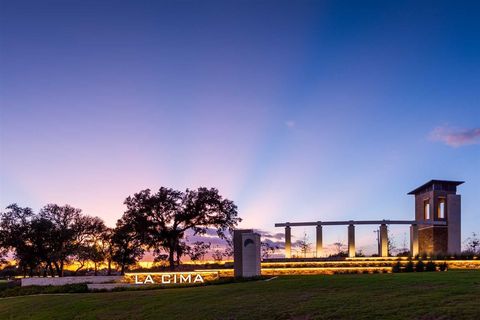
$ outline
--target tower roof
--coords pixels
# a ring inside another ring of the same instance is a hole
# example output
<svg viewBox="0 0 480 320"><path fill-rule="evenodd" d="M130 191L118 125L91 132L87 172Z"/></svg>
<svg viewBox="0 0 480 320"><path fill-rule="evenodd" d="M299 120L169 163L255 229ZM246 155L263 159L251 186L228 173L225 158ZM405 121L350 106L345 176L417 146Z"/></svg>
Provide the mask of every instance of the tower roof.
<svg viewBox="0 0 480 320"><path fill-rule="evenodd" d="M438 180L431 180L426 183L408 193L410 195L415 195L423 192L429 189L436 190L441 190L452 191L456 192L456 187L464 183L464 181L460 181Z"/></svg>

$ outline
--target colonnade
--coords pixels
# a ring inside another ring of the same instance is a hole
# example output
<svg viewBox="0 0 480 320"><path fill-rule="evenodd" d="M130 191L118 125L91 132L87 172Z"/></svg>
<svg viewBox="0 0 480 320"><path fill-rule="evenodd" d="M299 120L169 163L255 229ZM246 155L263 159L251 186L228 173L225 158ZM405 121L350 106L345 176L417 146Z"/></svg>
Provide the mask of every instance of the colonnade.
<svg viewBox="0 0 480 320"><path fill-rule="evenodd" d="M384 257L388 257L388 230L387 225L392 224L397 224L410 225L410 251L412 256L418 255L418 225L433 224L443 225L445 222L431 221L433 222L409 220L408 221L396 220L380 220L358 221L348 220L350 221L331 221L325 222L319 221L315 222L279 223L275 224L275 227L285 227L285 258L291 258L292 254L291 229L292 227L303 226L316 226L316 256L320 258L323 254L323 226L334 225L347 225L348 239L348 257L355 257L356 253L355 240L355 225L379 225L379 256Z"/></svg>

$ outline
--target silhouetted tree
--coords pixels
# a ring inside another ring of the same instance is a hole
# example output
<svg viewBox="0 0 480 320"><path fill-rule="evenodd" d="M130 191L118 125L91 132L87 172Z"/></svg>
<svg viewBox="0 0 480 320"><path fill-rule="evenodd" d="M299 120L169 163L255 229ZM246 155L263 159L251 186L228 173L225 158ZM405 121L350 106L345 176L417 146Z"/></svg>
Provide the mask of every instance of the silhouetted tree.
<svg viewBox="0 0 480 320"><path fill-rule="evenodd" d="M117 220L117 225L112 234L111 241L112 260L120 267L121 274L124 274L128 267L135 264L143 255L145 251L139 238L132 224L126 223L123 219Z"/></svg>
<svg viewBox="0 0 480 320"><path fill-rule="evenodd" d="M48 272L53 276L54 274L54 270L52 264L55 258L55 254L54 250L56 242L55 234L52 231L54 227L53 223L47 219L36 216L29 224L29 230L24 238L25 244L32 246L32 253L38 262L43 268L43 276L47 276Z"/></svg>
<svg viewBox="0 0 480 320"><path fill-rule="evenodd" d="M7 249L2 246L4 246L3 243L0 243L0 265L3 264L7 263L7 259L6 259L8 252L8 250ZM1 238L1 234L0 236Z"/></svg>
<svg viewBox="0 0 480 320"><path fill-rule="evenodd" d="M90 259L90 248L89 248L85 246L81 246L77 248L75 258L77 265L76 269L74 271L74 275L76 275L79 271L83 269Z"/></svg>
<svg viewBox="0 0 480 320"><path fill-rule="evenodd" d="M18 266L23 272L24 276L28 273L32 276L34 271L40 263L39 259L36 254L33 244L28 240L32 238L30 225L34 215L33 211L28 207L24 208L20 207L16 204L12 204L7 207L7 211L1 213L0 226L0 234L2 238L1 242L3 250L9 250L13 251L14 257L17 262Z"/></svg>
<svg viewBox="0 0 480 320"><path fill-rule="evenodd" d="M189 247L188 254L190 258L192 261L203 260L205 255L207 254L211 247L211 243L206 243L202 241L195 241L192 246Z"/></svg>
<svg viewBox="0 0 480 320"><path fill-rule="evenodd" d="M107 265L107 275L111 275L114 251L113 240L114 229L110 228L106 228L102 235L101 244L102 250L104 253L105 258Z"/></svg>
<svg viewBox="0 0 480 320"><path fill-rule="evenodd" d="M15 204L8 206L6 211L1 214L0 225L1 240L4 250L11 250L18 265L25 275L39 274L43 267L43 275L46 276L49 270L52 276L54 274L52 264L54 257L54 244L56 241L55 235L52 234L53 222L34 214L30 208L22 208Z"/></svg>
<svg viewBox="0 0 480 320"><path fill-rule="evenodd" d="M225 248L223 254L224 257L228 259L232 259L233 257L234 252L233 239L233 232L229 232L226 236L226 238L224 239L226 243Z"/></svg>
<svg viewBox="0 0 480 320"><path fill-rule="evenodd" d="M275 252L275 251L280 247L271 245L269 242L261 242L262 254L262 258L268 259L271 254L272 256Z"/></svg>
<svg viewBox="0 0 480 320"><path fill-rule="evenodd" d="M30 208L22 208L15 204L7 206L7 211L0 213L0 243L2 250L11 250L18 265L25 275L39 274L43 271L44 277L48 274L62 276L65 264L75 257L80 263L80 270L85 261L93 261L96 270L97 265L104 261L105 256L101 248L101 242L106 231L105 223L99 218L82 215L80 210L67 205L61 206L54 204L47 205L40 210L39 214L35 214Z"/></svg>
<svg viewBox="0 0 480 320"><path fill-rule="evenodd" d="M186 253L188 253L189 247L185 242L181 241L180 241L178 245L177 244L175 252L176 254L176 258L175 262L178 267L180 264L181 256L182 256Z"/></svg>
<svg viewBox="0 0 480 320"><path fill-rule="evenodd" d="M61 206L54 204L49 204L40 209L40 217L48 220L53 223L53 227L52 232L56 239L54 249L54 259L53 263L59 276L63 276L64 266L75 253L81 240L79 238L84 236L83 232L85 227L82 223L81 210L70 206L69 205Z"/></svg>
<svg viewBox="0 0 480 320"><path fill-rule="evenodd" d="M335 248L337 254L343 253L342 252L345 247L345 244L341 242L336 242L334 243L333 244L333 245Z"/></svg>
<svg viewBox="0 0 480 320"><path fill-rule="evenodd" d="M340 242L336 242L332 244L335 250L335 253L329 255L329 257L343 257L347 256L346 247L346 246L344 243Z"/></svg>
<svg viewBox="0 0 480 320"><path fill-rule="evenodd" d="M8 253L8 249L7 238L8 235L6 231L2 229L2 223L0 220L0 265L6 263L7 263L6 257ZM0 214L0 218L1 218L3 214L1 212Z"/></svg>
<svg viewBox="0 0 480 320"><path fill-rule="evenodd" d="M217 262L218 262L222 261L224 256L224 252L223 252L219 249L215 249L212 254L212 258Z"/></svg>
<svg viewBox="0 0 480 320"><path fill-rule="evenodd" d="M474 254L476 254L480 252L479 247L480 249L480 239L478 235L474 232L473 232L471 237L467 238L465 242L466 246L467 252Z"/></svg>
<svg viewBox="0 0 480 320"><path fill-rule="evenodd" d="M310 243L306 233L304 233L304 238L298 242L298 245L300 249L300 251L306 258L307 253L310 249L311 245L311 243Z"/></svg>
<svg viewBox="0 0 480 320"><path fill-rule="evenodd" d="M390 256L394 256L393 251L394 253L397 249L394 236L389 227L387 225L387 234L388 234L387 238L388 238L387 242L388 254Z"/></svg>
<svg viewBox="0 0 480 320"><path fill-rule="evenodd" d="M224 239L226 230L232 230L242 220L237 215L237 207L232 201L222 198L217 189L200 188L196 190L188 190L184 192L162 187L158 192L152 194L150 189L143 190L126 199L125 203L128 208L123 217L126 223L131 225L135 230L139 239L145 244L152 249L155 255L159 255L163 251L167 251L170 268L174 270L176 253L178 262L184 250L182 249L184 236L187 230L192 230L194 235L206 233L209 227L215 228L219 237Z"/></svg>
<svg viewBox="0 0 480 320"><path fill-rule="evenodd" d="M80 215L77 219L74 229L75 229L75 244L73 248L75 256L81 265L77 270L78 271L89 261L93 263L94 267L94 274L97 275L99 265L105 261L106 255L103 243L107 229L104 222L101 218L97 217L84 216Z"/></svg>

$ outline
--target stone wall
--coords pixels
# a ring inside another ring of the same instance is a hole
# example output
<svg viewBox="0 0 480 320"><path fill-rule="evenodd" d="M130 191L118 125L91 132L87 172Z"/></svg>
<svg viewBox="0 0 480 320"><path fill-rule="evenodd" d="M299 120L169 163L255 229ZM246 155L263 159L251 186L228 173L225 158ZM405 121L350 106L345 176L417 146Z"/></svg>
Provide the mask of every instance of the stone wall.
<svg viewBox="0 0 480 320"><path fill-rule="evenodd" d="M104 283L119 282L124 278L121 276L77 276L75 277L39 277L25 278L21 279L21 286L48 286L50 285L55 286L59 286L68 284L91 283Z"/></svg>
<svg viewBox="0 0 480 320"><path fill-rule="evenodd" d="M429 254L436 253L446 253L448 250L448 227L444 226L431 226L427 227L419 228L419 234L418 232L419 240L419 253L425 253Z"/></svg>

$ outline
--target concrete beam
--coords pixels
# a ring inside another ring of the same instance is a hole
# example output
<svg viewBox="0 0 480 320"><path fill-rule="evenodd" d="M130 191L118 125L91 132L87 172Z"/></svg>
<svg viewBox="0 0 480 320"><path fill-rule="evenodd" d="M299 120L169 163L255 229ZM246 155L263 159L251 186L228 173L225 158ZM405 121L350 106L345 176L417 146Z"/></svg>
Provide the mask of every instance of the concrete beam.
<svg viewBox="0 0 480 320"><path fill-rule="evenodd" d="M379 255L382 257L388 257L388 229L386 224L382 224L380 227L380 250Z"/></svg>
<svg viewBox="0 0 480 320"><path fill-rule="evenodd" d="M447 225L447 221L427 221L405 220L372 220L360 221L350 220L348 221L329 221L325 222L325 221L320 222L320 221L313 222L279 223L275 223L275 227L284 227L288 226L292 227L301 226L315 226L319 225L323 226L336 225L351 225L349 224L358 225L364 225L395 224L402 224L407 225L411 224L426 225Z"/></svg>
<svg viewBox="0 0 480 320"><path fill-rule="evenodd" d="M348 227L348 255L350 258L355 257L355 226L352 224L351 223Z"/></svg>

